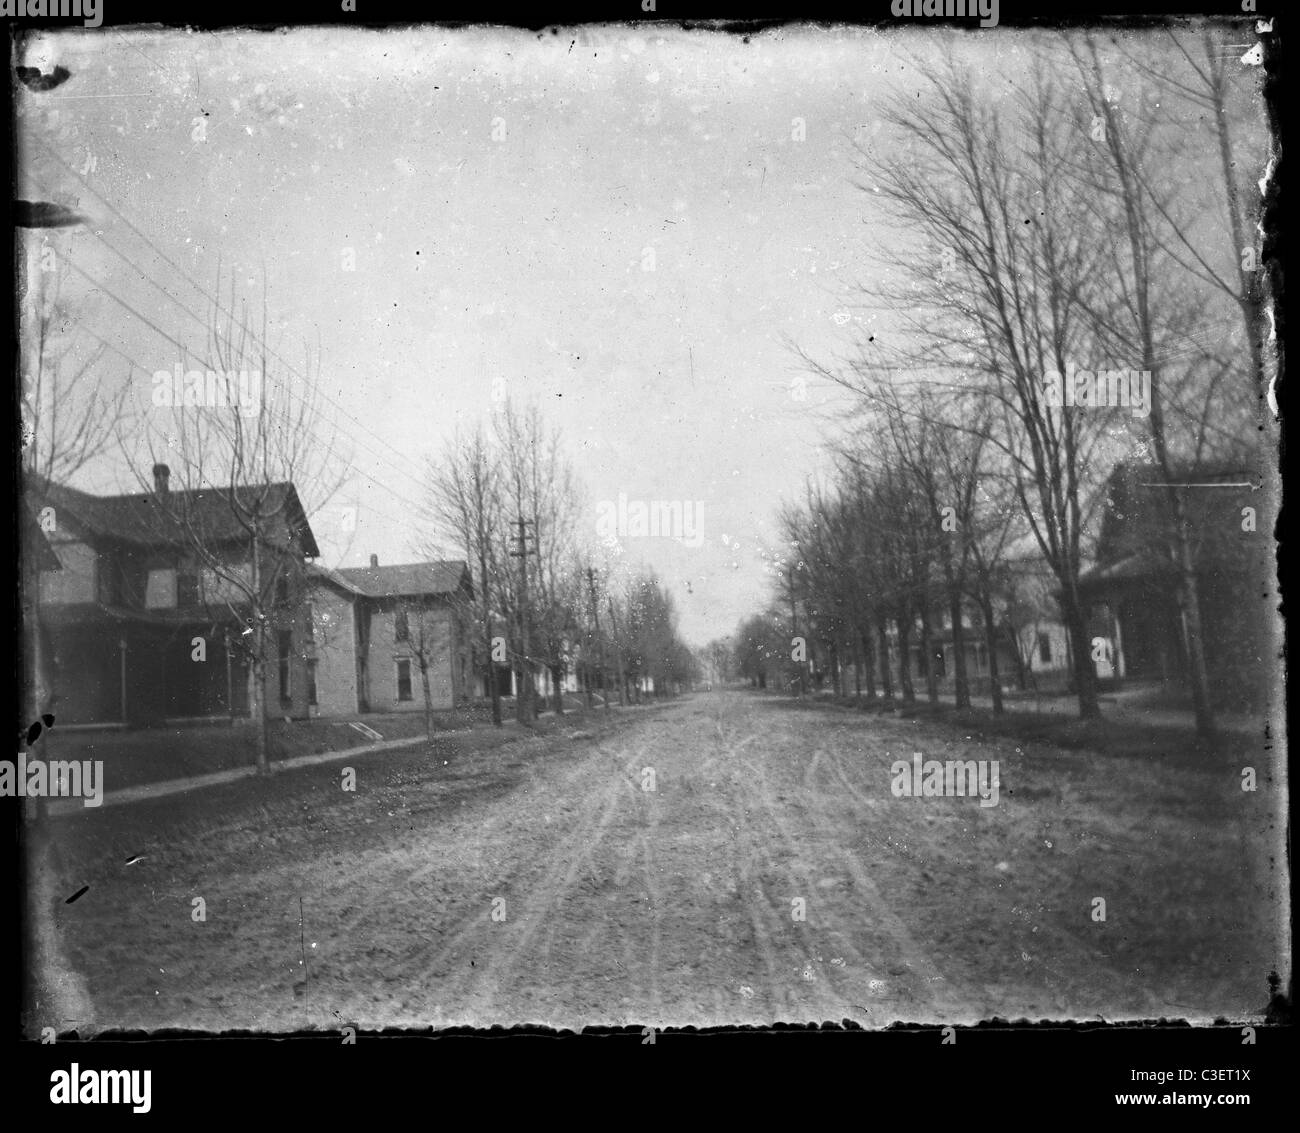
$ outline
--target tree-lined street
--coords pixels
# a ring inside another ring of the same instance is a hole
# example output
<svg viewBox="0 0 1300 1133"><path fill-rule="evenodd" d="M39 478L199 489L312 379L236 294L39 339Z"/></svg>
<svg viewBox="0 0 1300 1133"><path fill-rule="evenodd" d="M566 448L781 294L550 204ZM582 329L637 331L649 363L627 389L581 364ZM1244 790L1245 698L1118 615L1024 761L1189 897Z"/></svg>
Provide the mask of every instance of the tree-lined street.
<svg viewBox="0 0 1300 1133"><path fill-rule="evenodd" d="M21 263L22 750L0 766L0 793L23 798L27 1039L141 1030L377 1032L386 1028L953 1024L1026 1019L1273 1024L1291 987L1282 607L1277 568L1279 350L1264 316L1280 297L1272 18L969 29L925 11L868 26L683 26L630 22L561 29L431 26L30 35L17 42L15 222Z"/></svg>

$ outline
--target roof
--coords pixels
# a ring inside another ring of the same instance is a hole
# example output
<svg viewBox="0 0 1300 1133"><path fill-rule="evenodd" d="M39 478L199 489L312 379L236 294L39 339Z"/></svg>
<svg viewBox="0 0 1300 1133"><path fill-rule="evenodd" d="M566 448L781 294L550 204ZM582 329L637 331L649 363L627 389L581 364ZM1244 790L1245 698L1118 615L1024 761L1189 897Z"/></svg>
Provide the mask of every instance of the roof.
<svg viewBox="0 0 1300 1133"><path fill-rule="evenodd" d="M1103 545L1120 535L1119 525L1136 525L1147 532L1168 519L1168 508L1165 487L1173 487L1194 517L1203 520L1220 511L1231 511L1237 496L1257 490L1261 478L1259 472L1239 463L1210 465L1187 465L1171 468L1168 481L1156 465L1131 462L1117 465L1107 480L1101 537ZM1099 550L1099 558L1108 557Z"/></svg>
<svg viewBox="0 0 1300 1133"><path fill-rule="evenodd" d="M964 625L963 642L970 645L987 645L987 636L983 626ZM929 639L931 647L939 645L950 645L954 643L954 637L951 628L931 628ZM994 639L1001 643L1014 643L1016 635L1005 625L997 625ZM923 646L918 632L913 632L909 643L912 648L919 651Z"/></svg>
<svg viewBox="0 0 1300 1133"><path fill-rule="evenodd" d="M357 585L343 577L338 571L324 567L316 563L307 563L307 570L308 575L328 582L354 597L362 597L366 596L365 592Z"/></svg>
<svg viewBox="0 0 1300 1133"><path fill-rule="evenodd" d="M1078 584L1083 588L1124 581L1158 578L1164 576L1174 578L1178 573L1172 561L1153 553L1140 553L1131 555L1112 563L1101 564L1080 573Z"/></svg>
<svg viewBox="0 0 1300 1133"><path fill-rule="evenodd" d="M27 487L39 500L54 507L57 513L71 516L89 535L149 547L187 545L191 540L175 516L183 514L207 542L224 543L246 540L248 536L229 500L229 487L168 492L168 504L164 507L154 492L97 496L53 482L37 474L27 475ZM284 513L287 521L301 532L303 554L316 558L320 553L294 485L286 481L258 487L234 488L236 501L250 510L257 505L265 514Z"/></svg>
<svg viewBox="0 0 1300 1133"><path fill-rule="evenodd" d="M1224 539L1239 528L1241 505L1251 502L1260 507L1264 498L1254 498L1262 477L1245 462L1174 466L1167 480L1156 465L1130 462L1117 465L1108 479L1094 566L1080 575L1080 584L1085 587L1141 579L1154 581L1177 574L1166 550L1173 519L1165 488L1170 486L1178 493L1199 569L1224 569Z"/></svg>
<svg viewBox="0 0 1300 1133"><path fill-rule="evenodd" d="M329 569L317 566L312 567L312 572L336 584L354 595L375 598L439 595L451 594L468 584L468 566L463 560L449 560L388 566Z"/></svg>
<svg viewBox="0 0 1300 1133"><path fill-rule="evenodd" d="M204 610L200 611L193 608L171 608L143 609L93 601L63 604L51 604L43 608L41 619L50 626L84 626L95 623L133 624L169 628L197 625L239 625L239 615L229 609ZM241 604L236 604L235 611L245 608Z"/></svg>

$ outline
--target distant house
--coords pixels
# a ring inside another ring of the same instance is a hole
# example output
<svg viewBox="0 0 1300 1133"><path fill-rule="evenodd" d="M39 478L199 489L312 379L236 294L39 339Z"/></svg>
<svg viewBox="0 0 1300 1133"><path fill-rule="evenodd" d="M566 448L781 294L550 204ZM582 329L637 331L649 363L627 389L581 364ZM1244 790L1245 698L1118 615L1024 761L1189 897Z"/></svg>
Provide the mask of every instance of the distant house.
<svg viewBox="0 0 1300 1133"><path fill-rule="evenodd" d="M1073 670L1068 631L1058 618L1044 617L1031 625L1020 629L1017 636L1020 653L1026 667L1028 677L1035 682L1053 678L1067 681L1072 678Z"/></svg>
<svg viewBox="0 0 1300 1133"><path fill-rule="evenodd" d="M1185 684L1188 670L1187 633L1178 602L1179 573L1169 550L1170 515L1164 479L1153 466L1128 464L1117 467L1108 481L1095 564L1080 577L1080 591L1089 609L1089 629L1095 649L1116 678ZM1171 477L1184 501L1199 590L1205 654L1212 691L1225 700L1238 700L1257 692L1272 662L1271 645L1276 617L1273 577L1273 543L1265 493L1244 485L1260 483L1259 473L1235 466L1189 470Z"/></svg>
<svg viewBox="0 0 1300 1133"><path fill-rule="evenodd" d="M967 678L971 693L986 694L991 690L991 672L987 640L983 628L965 624L963 642ZM931 630L930 646L939 691L951 693L955 689L957 649L951 628L940 627ZM1003 630L998 635L996 645L999 682L1004 689L1015 684L1017 669L1014 640ZM913 631L909 646L911 675L916 688L923 687L926 677L925 657L917 632ZM896 653L897 643L891 640L891 654Z"/></svg>
<svg viewBox="0 0 1300 1133"><path fill-rule="evenodd" d="M1005 560L1006 593L1002 624L1013 637L1017 656L1009 673L1027 688L1060 690L1073 684L1073 663L1069 634L1063 622L1059 601L1059 583L1033 536L1028 536L1021 539Z"/></svg>
<svg viewBox="0 0 1300 1133"><path fill-rule="evenodd" d="M307 657L313 685L313 710L323 715L345 715L368 712L423 711L425 706L423 679L427 670L431 706L440 710L469 700L476 688L466 615L473 592L468 566L462 561L440 561L381 567L372 554L370 567L331 570L313 565L310 569L309 617L313 629Z"/></svg>
<svg viewBox="0 0 1300 1133"><path fill-rule="evenodd" d="M231 507L229 488L172 494L167 465L156 465L154 492L100 497L29 475L25 484L29 507L43 518L46 535L63 568L57 572L42 567L39 580L40 618L49 651L59 724L139 724L189 718L250 716L252 659L244 643L253 612L227 576L251 578L255 555L260 578L275 595L270 631L275 653L265 664L264 685L269 714L305 716L308 706L306 671L299 646L305 634L301 599L305 559L320 554L293 484L269 484L255 491L267 514L267 543L256 548ZM197 554L189 532L202 531L204 548L222 567L214 569ZM189 518L189 531L173 517L180 511ZM253 495L238 488L237 500Z"/></svg>

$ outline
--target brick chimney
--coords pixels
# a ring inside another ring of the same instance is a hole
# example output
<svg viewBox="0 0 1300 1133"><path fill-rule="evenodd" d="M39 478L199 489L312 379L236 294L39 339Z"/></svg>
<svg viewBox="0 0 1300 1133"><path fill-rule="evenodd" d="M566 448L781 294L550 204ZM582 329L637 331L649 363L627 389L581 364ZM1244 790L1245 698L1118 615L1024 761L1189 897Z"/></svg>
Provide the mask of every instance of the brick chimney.
<svg viewBox="0 0 1300 1133"><path fill-rule="evenodd" d="M170 470L168 465L160 463L154 465L152 470L156 495L164 497L168 494Z"/></svg>
<svg viewBox="0 0 1300 1133"><path fill-rule="evenodd" d="M372 569L379 567L379 562L377 554L370 554L370 566Z"/></svg>

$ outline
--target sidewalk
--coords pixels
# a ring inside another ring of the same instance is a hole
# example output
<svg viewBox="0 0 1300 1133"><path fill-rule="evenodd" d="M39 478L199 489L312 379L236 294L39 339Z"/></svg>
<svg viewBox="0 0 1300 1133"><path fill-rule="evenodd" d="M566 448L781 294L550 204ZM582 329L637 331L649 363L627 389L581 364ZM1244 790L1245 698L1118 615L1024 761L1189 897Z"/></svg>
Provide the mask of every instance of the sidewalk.
<svg viewBox="0 0 1300 1133"><path fill-rule="evenodd" d="M109 806L130 804L188 792L257 776L256 766L250 765L201 775L142 784L104 793L100 807L86 807L82 799L50 799L47 812L53 817L98 810ZM345 749L305 755L271 762L269 766L272 775L330 762L374 754L431 742L425 735L375 742ZM497 731L491 723L482 723L466 728L439 731L436 738L461 736L477 730ZM527 734L514 719L505 719L501 734L509 730ZM582 716L586 709L566 710L565 718ZM593 706L592 711L603 718L606 712L602 704ZM539 712L539 719L554 716L553 708Z"/></svg>
<svg viewBox="0 0 1300 1133"><path fill-rule="evenodd" d="M192 777L144 784L104 793L101 807L86 807L82 799L51 799L47 810L52 817L149 800L257 776L256 766L245 766ZM269 766L272 775L305 767L430 742L425 736L371 743L342 750L300 756L273 762ZM439 733L447 736L464 734L469 728Z"/></svg>

